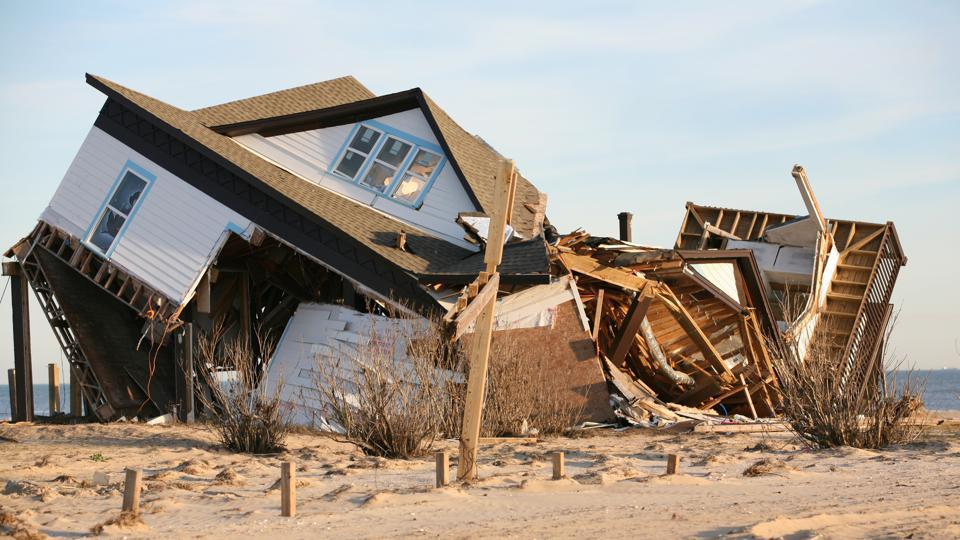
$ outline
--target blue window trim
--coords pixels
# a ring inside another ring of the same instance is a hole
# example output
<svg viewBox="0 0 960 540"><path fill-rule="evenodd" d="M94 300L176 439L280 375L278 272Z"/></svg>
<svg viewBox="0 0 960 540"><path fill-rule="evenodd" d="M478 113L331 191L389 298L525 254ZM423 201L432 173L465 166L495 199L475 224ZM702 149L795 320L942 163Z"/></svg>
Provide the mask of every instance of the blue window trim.
<svg viewBox="0 0 960 540"><path fill-rule="evenodd" d="M132 161L128 160L121 169L85 233L83 243L95 253L109 259L119 244L133 218L139 210L156 180L155 175ZM146 182L146 186L135 204L125 219L124 223L118 232L107 252L103 252L100 248L90 241L93 230L102 218L109 201L114 195L122 180L128 172L132 172Z"/></svg>
<svg viewBox="0 0 960 540"><path fill-rule="evenodd" d="M366 120L356 123L353 127L328 167L327 172L339 179L349 182L386 200L418 210L422 205L427 193L435 182L447 161L445 154L439 145L415 136L375 120ZM415 201L411 202L395 198L393 194L400 184L397 180L387 192L382 192L363 183L362 181L388 137L392 136L412 145L411 150L403 162L397 169L396 178L400 180L407 171L418 150L422 148L438 155L440 159L434 172L428 179L423 189ZM377 131L386 136L381 136L369 153L364 163L352 179L336 171L335 168L348 150L348 146L361 127L368 127Z"/></svg>

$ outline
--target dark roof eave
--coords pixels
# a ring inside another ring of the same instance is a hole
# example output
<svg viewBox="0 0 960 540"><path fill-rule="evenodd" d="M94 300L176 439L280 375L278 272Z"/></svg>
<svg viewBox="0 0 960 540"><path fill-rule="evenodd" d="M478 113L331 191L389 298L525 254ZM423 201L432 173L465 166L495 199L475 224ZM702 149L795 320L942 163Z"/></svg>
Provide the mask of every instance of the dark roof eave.
<svg viewBox="0 0 960 540"><path fill-rule="evenodd" d="M368 99L320 109L229 124L210 126L211 129L223 135L231 137L254 133L258 133L264 136L273 136L311 129L316 129L350 123L413 109L420 105L414 94L420 89L411 89Z"/></svg>

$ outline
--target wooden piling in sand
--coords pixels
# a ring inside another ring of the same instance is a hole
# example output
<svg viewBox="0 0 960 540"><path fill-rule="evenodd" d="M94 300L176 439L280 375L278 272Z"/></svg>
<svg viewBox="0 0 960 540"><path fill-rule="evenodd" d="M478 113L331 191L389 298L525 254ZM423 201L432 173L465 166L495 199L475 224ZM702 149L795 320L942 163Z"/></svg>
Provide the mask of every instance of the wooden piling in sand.
<svg viewBox="0 0 960 540"><path fill-rule="evenodd" d="M8 387L10 403L10 418L12 420L18 417L17 412L17 390L15 369L8 369Z"/></svg>
<svg viewBox="0 0 960 540"><path fill-rule="evenodd" d="M449 454L445 451L437 451L435 455L436 463L436 476L435 487L439 488L448 485L449 481Z"/></svg>
<svg viewBox="0 0 960 540"><path fill-rule="evenodd" d="M127 469L125 478L122 511L137 514L139 513L139 509L142 475L142 470Z"/></svg>
<svg viewBox="0 0 960 540"><path fill-rule="evenodd" d="M70 414L75 417L83 417L83 400L80 385L80 381L76 374L75 369L69 369L70 399Z"/></svg>
<svg viewBox="0 0 960 540"><path fill-rule="evenodd" d="M60 380L59 366L51 362L48 366L49 407L49 415L52 416L60 411Z"/></svg>
<svg viewBox="0 0 960 540"><path fill-rule="evenodd" d="M296 470L293 461L288 461L281 464L281 515L284 517L294 517L296 513Z"/></svg>
<svg viewBox="0 0 960 540"><path fill-rule="evenodd" d="M565 475L565 471L564 452L555 452L552 459L553 465L553 480L557 480L562 479Z"/></svg>
<svg viewBox="0 0 960 540"><path fill-rule="evenodd" d="M666 473L670 475L678 474L679 470L680 462L680 456L673 454L669 454L667 457L667 468Z"/></svg>

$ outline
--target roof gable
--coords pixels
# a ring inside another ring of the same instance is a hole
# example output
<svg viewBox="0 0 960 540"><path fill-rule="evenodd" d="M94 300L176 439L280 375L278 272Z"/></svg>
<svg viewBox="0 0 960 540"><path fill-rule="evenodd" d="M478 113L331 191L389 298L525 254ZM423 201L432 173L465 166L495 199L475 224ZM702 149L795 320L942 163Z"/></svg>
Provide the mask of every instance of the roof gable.
<svg viewBox="0 0 960 540"><path fill-rule="evenodd" d="M423 273L452 263L466 256L470 252L441 240L422 235L411 234L410 227L368 207L356 203L332 192L318 188L249 151L235 141L208 128L192 113L172 106L103 78L87 74L88 83L112 97L134 106L176 131L180 132L225 164L257 180L266 188L271 190L353 238L385 259L412 273ZM406 230L411 249L405 251L397 250L389 240L402 230Z"/></svg>
<svg viewBox="0 0 960 540"><path fill-rule="evenodd" d="M270 136L356 122L414 108L420 108L457 174L476 206L489 214L494 202L494 178L502 156L486 143L465 130L419 88L376 97L371 94L367 96L355 88L353 92L345 92L341 88L319 84L280 91L197 111L204 114L207 126L222 134L231 136L256 132L265 136ZM538 208L541 215L544 211L545 201L541 201L543 195L526 179L518 174L517 190L512 211L511 223L522 236L529 237L536 234ZM232 114L210 114L210 110L219 108L235 110ZM336 80L348 79L365 90L354 78L350 77ZM336 92L336 98L324 95L327 91ZM219 122L228 118L237 120L233 122ZM347 101L347 96L356 97L355 101Z"/></svg>

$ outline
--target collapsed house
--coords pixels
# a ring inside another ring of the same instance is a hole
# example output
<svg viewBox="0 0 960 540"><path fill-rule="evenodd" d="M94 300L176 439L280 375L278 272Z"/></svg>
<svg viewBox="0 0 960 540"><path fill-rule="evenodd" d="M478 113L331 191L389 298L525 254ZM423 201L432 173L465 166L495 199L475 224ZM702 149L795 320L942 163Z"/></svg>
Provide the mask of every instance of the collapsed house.
<svg viewBox="0 0 960 540"><path fill-rule="evenodd" d="M588 313L593 314L594 333L610 380L628 401L623 413L635 419L679 419L686 407L747 416L774 416L781 401L773 356L803 363L813 348L842 364L844 389L863 394L884 382L882 342L893 310L890 300L899 269L907 263L893 222L882 224L824 218L802 166L796 166L792 173L809 214L801 216L712 207L689 203L674 248L669 250L641 246L630 242L629 214L621 214L621 239L595 238L579 231L560 239L557 245L559 261L579 278L578 285Z"/></svg>
<svg viewBox="0 0 960 540"><path fill-rule="evenodd" d="M256 349L255 333L281 336L276 361L255 351L259 369L272 377L285 377L293 386L309 384L303 344L313 348L356 342L362 332L354 314L385 305L424 317L442 316L449 309L449 290L477 278L493 194L494 175L502 157L481 139L466 132L419 88L377 97L351 76L190 111L181 109L97 76L87 75L87 83L106 95L106 103L34 230L5 254L18 263L8 272L29 283L60 343L90 413L101 420L164 414L177 407L183 417L192 411L192 393L200 385L194 371L216 369L217 365L193 365L192 334L220 328L226 338L245 340ZM544 232L546 196L520 175L510 196L507 243L500 271L500 289L506 294L497 318L500 334L532 343L557 343L551 361L578 367L570 398L583 401L597 418L610 416L606 388L575 286L552 277ZM29 340L15 352L19 378L29 379ZM14 320L18 335L29 332L26 316Z"/></svg>
<svg viewBox="0 0 960 540"><path fill-rule="evenodd" d="M31 287L69 362L74 386L80 388L87 413L102 421L171 412L188 419L208 374L222 366L195 362L194 336L215 333L248 344L268 385L284 380L283 397L300 423L314 423L319 405L303 398L317 383L318 356L355 357L376 335L375 327L404 331L426 320L444 319L450 340L469 342L485 265L483 250L489 235L500 155L483 140L465 131L419 88L377 97L351 76L194 110L180 109L100 77L87 75L87 83L107 95L98 117L34 230L4 254L17 260L3 265L19 292ZM882 377L879 346L891 310L889 300L899 267L906 263L894 226L824 219L801 168L794 171L809 213L805 217L689 205L674 249L651 248L630 242L629 215L622 214L620 239L596 238L579 231L560 237L546 219L546 195L519 174L507 198L507 228L495 286L482 288L495 300L493 340L520 344L506 361L512 369L547 369L587 420L605 421L617 416L654 424L718 413L774 417L781 402L773 356L802 361L812 340L828 336L847 369L846 383L862 390ZM29 324L25 295L14 296L14 326L18 388L30 388ZM19 418L33 409L28 389L17 394ZM264 334L278 338L276 349L259 350Z"/></svg>

